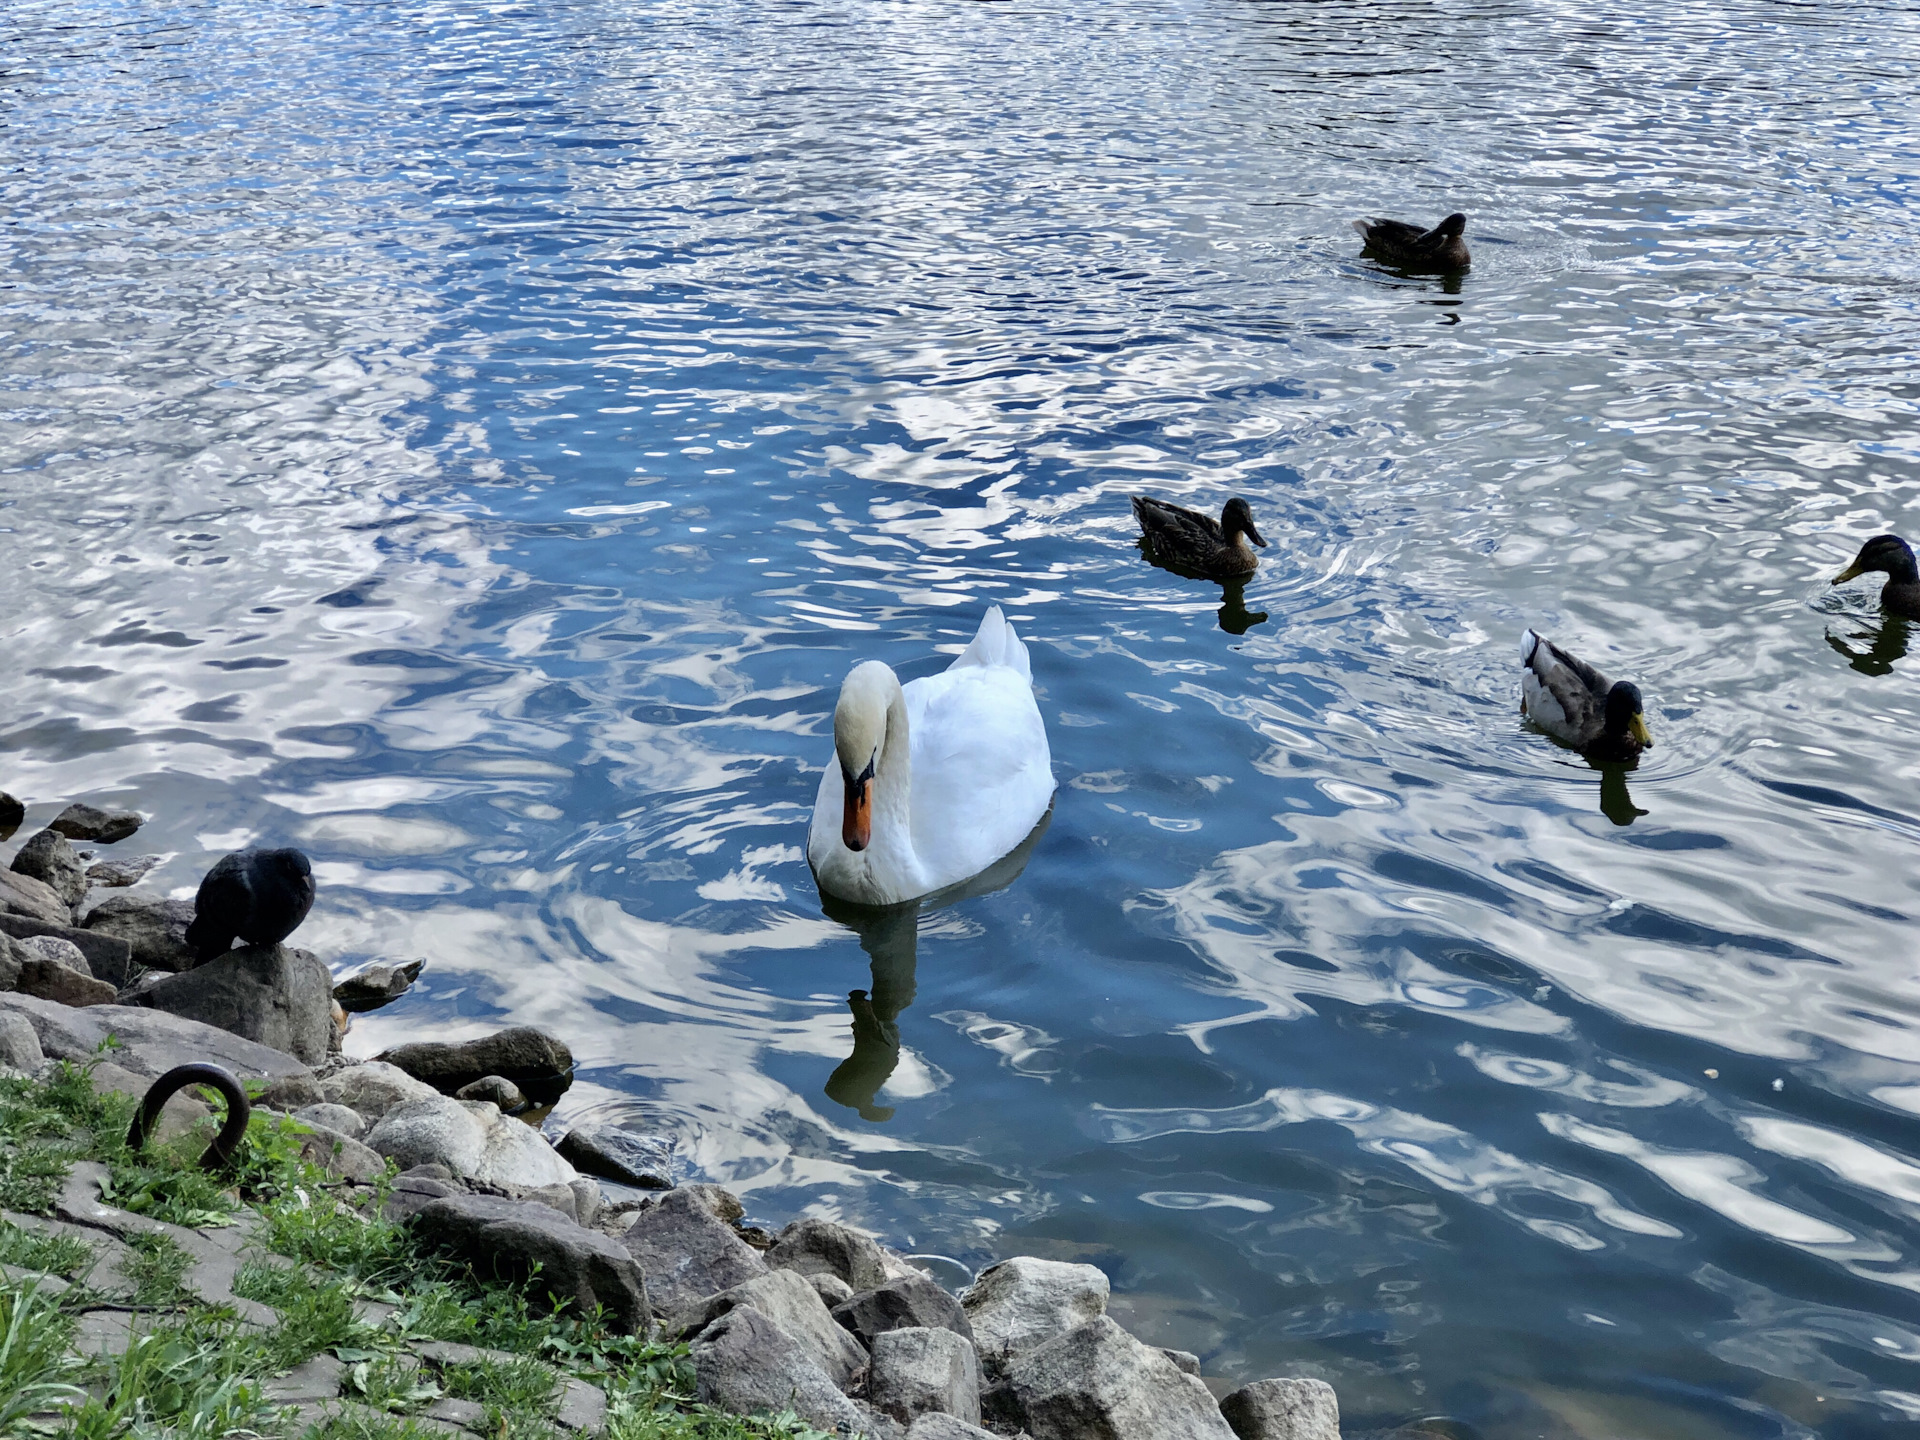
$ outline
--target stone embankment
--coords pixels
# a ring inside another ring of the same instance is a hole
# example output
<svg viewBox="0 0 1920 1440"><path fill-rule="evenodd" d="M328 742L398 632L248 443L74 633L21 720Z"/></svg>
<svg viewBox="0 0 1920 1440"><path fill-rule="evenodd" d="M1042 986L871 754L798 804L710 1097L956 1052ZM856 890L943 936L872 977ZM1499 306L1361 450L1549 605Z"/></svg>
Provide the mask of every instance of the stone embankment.
<svg viewBox="0 0 1920 1440"><path fill-rule="evenodd" d="M887 1440L952 1440L993 1435L1078 1440L1340 1440L1335 1393L1321 1380L1261 1380L1216 1400L1194 1356L1141 1343L1107 1315L1109 1279L1096 1267L1018 1256L988 1267L958 1296L868 1235L821 1218L801 1218L774 1235L747 1223L740 1200L719 1186L676 1182L672 1141L603 1127L575 1127L555 1142L516 1115L551 1105L572 1080L573 1059L564 1041L542 1030L516 1026L473 1041L408 1043L364 1062L339 1053L347 1016L393 1000L417 978L419 966L372 965L336 983L317 956L282 945L237 948L197 966L183 939L193 905L133 892L86 904L95 886L124 889L146 872L142 862L92 862L73 842L106 844L133 834L140 817L73 805L21 846L0 884L0 1067L40 1075L55 1061L91 1062L95 1088L138 1095L175 1064L211 1060L259 1088L258 1105L299 1122L306 1158L334 1175L350 1203L380 1205L424 1242L465 1260L478 1275L533 1283L548 1305L600 1310L617 1331L687 1344L701 1402L741 1415L791 1410L822 1431ZM6 1219L86 1235L107 1252L153 1222L102 1203L98 1167L75 1167L52 1220ZM199 1293L231 1299L242 1318L270 1325L272 1313L230 1291L245 1232L170 1230L192 1259ZM341 1363L322 1355L276 1383L278 1397L312 1410L340 1404ZM132 1312L106 1309L86 1316L81 1337L97 1351L126 1345ZM574 1380L560 1423L592 1432L605 1414L605 1398ZM209 1107L184 1095L168 1102L161 1134L212 1124ZM460 1401L424 1418L463 1434ZM443 1347L417 1355L426 1367L451 1363Z"/></svg>

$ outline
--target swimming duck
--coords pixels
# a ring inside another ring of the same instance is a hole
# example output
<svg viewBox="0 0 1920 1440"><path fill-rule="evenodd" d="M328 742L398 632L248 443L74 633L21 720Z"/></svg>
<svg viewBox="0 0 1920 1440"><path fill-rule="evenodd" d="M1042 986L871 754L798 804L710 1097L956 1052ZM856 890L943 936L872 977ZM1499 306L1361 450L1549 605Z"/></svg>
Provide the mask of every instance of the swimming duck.
<svg viewBox="0 0 1920 1440"><path fill-rule="evenodd" d="M1525 670L1522 689L1522 710L1527 719L1562 741L1582 751L1591 760L1602 762L1631 762L1654 743L1646 727L1640 690L1629 681L1610 682L1604 675L1530 629L1522 636L1521 657Z"/></svg>
<svg viewBox="0 0 1920 1440"><path fill-rule="evenodd" d="M1448 216L1429 230L1399 220L1380 218L1352 221L1353 227L1364 239L1363 251L1408 271L1440 273L1464 270L1470 266L1470 255L1462 237L1466 223L1465 214L1457 213Z"/></svg>
<svg viewBox="0 0 1920 1440"><path fill-rule="evenodd" d="M1880 602L1885 611L1902 617L1920 619L1920 571L1914 552L1904 540L1894 534L1882 534L1866 541L1849 567L1833 579L1832 584L1836 586L1872 571L1883 571L1890 577L1882 588Z"/></svg>
<svg viewBox="0 0 1920 1440"><path fill-rule="evenodd" d="M863 905L886 905L911 900L969 879L1016 849L1048 812L1054 789L1047 734L1034 697L1027 650L997 606L988 610L973 640L946 670L902 684L892 669L878 660L858 663L844 680L834 715L834 756L823 771L809 832L807 855L823 893Z"/></svg>
<svg viewBox="0 0 1920 1440"><path fill-rule="evenodd" d="M1247 576L1258 567L1253 545L1268 546L1256 528L1247 503L1238 496L1227 500L1218 523L1207 515L1145 496L1133 496L1130 504L1141 527L1149 558L1167 568L1197 578L1221 580Z"/></svg>

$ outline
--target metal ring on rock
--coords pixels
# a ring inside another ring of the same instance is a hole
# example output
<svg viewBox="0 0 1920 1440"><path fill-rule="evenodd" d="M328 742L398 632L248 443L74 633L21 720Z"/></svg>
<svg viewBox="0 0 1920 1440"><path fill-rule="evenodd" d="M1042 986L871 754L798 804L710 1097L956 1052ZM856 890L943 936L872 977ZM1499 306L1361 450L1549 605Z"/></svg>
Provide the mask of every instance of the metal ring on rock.
<svg viewBox="0 0 1920 1440"><path fill-rule="evenodd" d="M158 1120L163 1104L176 1093L189 1085L204 1084L220 1092L226 1104L226 1117L221 1129L199 1161L201 1168L214 1172L228 1167L236 1156L248 1124L252 1105L237 1079L227 1069L214 1064L197 1062L177 1066L162 1075L146 1093L126 1139L129 1148L138 1153Z"/></svg>

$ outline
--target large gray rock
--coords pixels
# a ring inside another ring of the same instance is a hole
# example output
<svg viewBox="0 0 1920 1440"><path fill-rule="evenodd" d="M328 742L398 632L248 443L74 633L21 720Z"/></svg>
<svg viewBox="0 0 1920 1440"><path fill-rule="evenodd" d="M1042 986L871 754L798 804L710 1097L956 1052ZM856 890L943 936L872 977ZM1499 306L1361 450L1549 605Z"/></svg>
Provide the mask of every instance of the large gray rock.
<svg viewBox="0 0 1920 1440"><path fill-rule="evenodd" d="M641 1189L670 1189L673 1185L672 1162L675 1145L671 1137L641 1134L618 1127L583 1124L571 1128L556 1147L578 1170Z"/></svg>
<svg viewBox="0 0 1920 1440"><path fill-rule="evenodd" d="M278 945L242 947L225 953L191 971L165 976L129 997L130 1003L201 1021L286 1052L311 1065L327 1059L332 1035L332 1005L328 969L312 952Z"/></svg>
<svg viewBox="0 0 1920 1440"><path fill-rule="evenodd" d="M1340 1440L1338 1401L1332 1386L1321 1380L1306 1378L1259 1380L1232 1393L1220 1402L1221 1413L1239 1440Z"/></svg>
<svg viewBox="0 0 1920 1440"><path fill-rule="evenodd" d="M983 1271L960 1298L985 1367L993 1375L1015 1357L1104 1314L1111 1290L1107 1276L1096 1267L1022 1256L1003 1261Z"/></svg>
<svg viewBox="0 0 1920 1440"><path fill-rule="evenodd" d="M905 1425L930 1412L948 1413L972 1425L980 1421L981 1368L973 1345L952 1331L938 1328L899 1328L882 1333L874 1341L869 1381L869 1395L874 1406Z"/></svg>
<svg viewBox="0 0 1920 1440"><path fill-rule="evenodd" d="M326 1102L350 1108L370 1122L378 1120L394 1107L407 1101L436 1098L440 1092L394 1067L375 1060L334 1071L319 1082Z"/></svg>
<svg viewBox="0 0 1920 1440"><path fill-rule="evenodd" d="M386 1111L365 1137L367 1145L405 1169L425 1164L445 1165L453 1174L491 1184L533 1189L549 1185L568 1186L578 1175L533 1129L500 1113L491 1103L458 1101L437 1094L430 1098L405 1101Z"/></svg>
<svg viewBox="0 0 1920 1440"><path fill-rule="evenodd" d="M84 953L69 941L53 935L35 935L12 941L14 953L23 959L29 956L35 956L89 978L93 978L91 967Z"/></svg>
<svg viewBox="0 0 1920 1440"><path fill-rule="evenodd" d="M509 1280L529 1280L537 1263L539 1271L533 1290L571 1304L576 1315L602 1305L620 1333L647 1334L652 1322L644 1272L631 1256L609 1237L583 1228L551 1208L538 1202L471 1195L435 1199L417 1211L410 1224L424 1242L449 1249L482 1271Z"/></svg>
<svg viewBox="0 0 1920 1440"><path fill-rule="evenodd" d="M122 939L61 923L54 923L19 914L0 914L0 931L13 938L23 940L39 935L56 937L72 944L87 958L90 973L96 978L117 986L125 986L131 974L131 950Z"/></svg>
<svg viewBox="0 0 1920 1440"><path fill-rule="evenodd" d="M943 1328L972 1343L975 1333L960 1302L925 1273L913 1272L890 1279L885 1284L855 1295L833 1308L834 1319L870 1347L879 1335L900 1328Z"/></svg>
<svg viewBox="0 0 1920 1440"><path fill-rule="evenodd" d="M0 1065L31 1074L46 1061L33 1026L27 1018L16 1013L0 1010Z"/></svg>
<svg viewBox="0 0 1920 1440"><path fill-rule="evenodd" d="M277 1078L264 1087L255 1102L258 1107L290 1113L307 1106L322 1104L326 1099L318 1081L311 1073L302 1068L298 1073Z"/></svg>
<svg viewBox="0 0 1920 1440"><path fill-rule="evenodd" d="M85 918L85 929L126 941L134 963L153 971L180 972L194 969L197 956L185 941L185 934L196 913L193 901L173 900L150 894L138 893L111 896L94 905Z"/></svg>
<svg viewBox="0 0 1920 1440"><path fill-rule="evenodd" d="M1038 1440L1232 1440L1233 1434L1203 1382L1182 1373L1167 1356L1131 1336L1104 1315L1015 1358L1008 1368L1003 1394L1013 1419Z"/></svg>
<svg viewBox="0 0 1920 1440"><path fill-rule="evenodd" d="M813 1287L831 1311L854 1297L853 1289L836 1275L825 1273L808 1274L804 1277Z"/></svg>
<svg viewBox="0 0 1920 1440"><path fill-rule="evenodd" d="M0 841L7 840L25 820L25 804L10 794L0 790Z"/></svg>
<svg viewBox="0 0 1920 1440"><path fill-rule="evenodd" d="M158 1011L120 1005L73 1009L45 1000L14 994L0 994L0 1013L19 1013L31 1023L48 1059L90 1062L110 1036L119 1042L112 1060L132 1073L152 1079L181 1064L205 1060L220 1064L242 1079L274 1079L308 1075L307 1068L290 1055L200 1022Z"/></svg>
<svg viewBox="0 0 1920 1440"><path fill-rule="evenodd" d="M382 1213L387 1220L395 1222L408 1220L436 1199L470 1194L463 1182L453 1180L444 1167L427 1166L396 1176L392 1182ZM437 1175L428 1172L439 1171Z"/></svg>
<svg viewBox="0 0 1920 1440"><path fill-rule="evenodd" d="M531 1107L531 1102L512 1082L498 1076L488 1076L454 1091L454 1098L466 1101L485 1101L495 1104L504 1114L519 1115ZM556 1147L570 1163L576 1163L563 1147Z"/></svg>
<svg viewBox="0 0 1920 1440"><path fill-rule="evenodd" d="M770 1273L760 1254L745 1243L727 1222L721 1219L707 1198L689 1189L669 1192L638 1216L619 1239L648 1274L650 1293L663 1314L675 1314L710 1296Z"/></svg>
<svg viewBox="0 0 1920 1440"><path fill-rule="evenodd" d="M830 1273L847 1282L857 1292L885 1284L890 1274L879 1245L871 1237L835 1222L815 1217L796 1220L781 1230L765 1258L770 1268L793 1270L801 1274Z"/></svg>
<svg viewBox="0 0 1920 1440"><path fill-rule="evenodd" d="M423 967L423 961L414 960L400 963L376 962L365 966L336 982L333 988L333 998L349 1013L364 1013L380 1008L406 992L418 977Z"/></svg>
<svg viewBox="0 0 1920 1440"><path fill-rule="evenodd" d="M343 1105L322 1102L303 1106L291 1112L292 1118L306 1125L329 1129L357 1140L363 1137L368 1128L367 1121L357 1112Z"/></svg>
<svg viewBox="0 0 1920 1440"><path fill-rule="evenodd" d="M37 833L22 846L10 866L13 873L39 881L51 889L70 910L85 898L88 887L84 865L64 835L48 829Z"/></svg>
<svg viewBox="0 0 1920 1440"><path fill-rule="evenodd" d="M117 997L114 987L72 968L61 959L50 958L39 951L16 948L15 954L21 962L14 982L14 990L22 996L35 997L69 1007L96 1007L113 1005ZM77 957L79 952L68 946L68 950ZM23 942L13 942L18 948Z"/></svg>
<svg viewBox="0 0 1920 1440"><path fill-rule="evenodd" d="M370 1183L387 1174L387 1165L382 1156L353 1136L310 1121L303 1121L309 1132L299 1137L301 1154L307 1161L340 1178L362 1183Z"/></svg>
<svg viewBox="0 0 1920 1440"><path fill-rule="evenodd" d="M741 1306L710 1324L690 1346L699 1400L738 1415L775 1412L790 1408L815 1427L830 1431L851 1432L862 1427L860 1413L810 1357L804 1347L777 1324L752 1308Z"/></svg>
<svg viewBox="0 0 1920 1440"><path fill-rule="evenodd" d="M10 936L0 932L0 992L13 991L26 955Z"/></svg>
<svg viewBox="0 0 1920 1440"><path fill-rule="evenodd" d="M472 1040L457 1042L418 1042L399 1046L376 1057L449 1094L490 1074L511 1080L537 1104L551 1104L572 1083L573 1057L565 1043L548 1031L532 1026L515 1026Z"/></svg>
<svg viewBox="0 0 1920 1440"><path fill-rule="evenodd" d="M109 844L128 838L140 828L144 820L137 813L125 810L105 810L80 802L69 804L47 827L70 840Z"/></svg>
<svg viewBox="0 0 1920 1440"><path fill-rule="evenodd" d="M999 1440L990 1432L946 1414L929 1412L916 1420L907 1431L905 1440Z"/></svg>
<svg viewBox="0 0 1920 1440"><path fill-rule="evenodd" d="M73 919L71 906L65 902L53 887L29 875L9 869L0 871L0 909L11 914L18 914L60 925L70 925Z"/></svg>
<svg viewBox="0 0 1920 1440"><path fill-rule="evenodd" d="M121 857L95 861L88 866L87 876L92 885L112 888L128 887L138 883L165 858L159 854L133 857Z"/></svg>
<svg viewBox="0 0 1920 1440"><path fill-rule="evenodd" d="M840 1327L805 1277L790 1271L777 1271L728 1289L675 1314L664 1324L667 1339L684 1338L696 1335L720 1317L742 1306L755 1309L777 1324L806 1350L810 1358L843 1390L849 1388L856 1374L867 1362L867 1353L855 1339Z"/></svg>

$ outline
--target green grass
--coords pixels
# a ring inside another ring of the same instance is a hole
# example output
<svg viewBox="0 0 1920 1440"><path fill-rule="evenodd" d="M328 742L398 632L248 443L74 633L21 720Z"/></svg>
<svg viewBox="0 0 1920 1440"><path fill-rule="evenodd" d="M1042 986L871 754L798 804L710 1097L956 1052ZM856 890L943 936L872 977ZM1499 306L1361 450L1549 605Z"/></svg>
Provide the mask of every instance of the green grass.
<svg viewBox="0 0 1920 1440"><path fill-rule="evenodd" d="M280 1322L264 1332L250 1331L181 1290L189 1256L169 1238L134 1241L126 1267L140 1304L175 1308L117 1359L89 1363L68 1355L79 1288L57 1300L29 1284L0 1286L0 1436L11 1436L25 1417L71 1400L61 1440L215 1440L291 1433L264 1396L264 1380L328 1351L348 1365L348 1397L373 1409L329 1421L308 1440L439 1440L409 1417L446 1392L484 1405L490 1440L550 1440L560 1376L577 1375L605 1388L609 1399L609 1440L827 1440L792 1416L741 1419L696 1404L688 1350L617 1334L602 1313L545 1313L538 1277L523 1287L480 1281L466 1266L419 1248L405 1228L380 1218L383 1184L363 1213L335 1200L337 1182L299 1156L299 1127L255 1113L239 1165L226 1176L209 1176L196 1165L206 1137L193 1135L134 1154L124 1144L135 1101L123 1095L95 1096L86 1066L62 1062L42 1082L0 1076L0 1207L49 1214L70 1165L81 1158L107 1163L111 1204L198 1229L233 1222L247 1209L260 1220L255 1243L296 1265L248 1264L234 1292L275 1308ZM0 1261L73 1276L92 1263L84 1242L0 1225ZM460 1342L522 1356L511 1364L451 1366L439 1377L405 1352L409 1343L427 1338ZM376 1329L357 1320L353 1302L364 1296L398 1307L389 1325Z"/></svg>
<svg viewBox="0 0 1920 1440"><path fill-rule="evenodd" d="M13 1436L24 1418L81 1394L74 1384L80 1377L80 1364L66 1354L75 1325L36 1281L12 1282L0 1282L0 1435Z"/></svg>
<svg viewBox="0 0 1920 1440"><path fill-rule="evenodd" d="M191 1264L191 1257L170 1234L137 1234L128 1236L125 1242L130 1252L121 1266L122 1273L135 1284L134 1303L149 1306L175 1306L190 1299L182 1284L185 1273Z"/></svg>
<svg viewBox="0 0 1920 1440"><path fill-rule="evenodd" d="M549 1412L556 1401L560 1387L559 1377L547 1366L531 1358L521 1357L507 1364L488 1360L449 1366L443 1371L442 1381L446 1394L451 1397L504 1408Z"/></svg>
<svg viewBox="0 0 1920 1440"><path fill-rule="evenodd" d="M408 1417L383 1415L348 1414L334 1417L306 1433L305 1440L444 1440L444 1433L437 1428L429 1428Z"/></svg>
<svg viewBox="0 0 1920 1440"><path fill-rule="evenodd" d="M76 1236L62 1234L43 1235L0 1221L0 1263L55 1275L72 1281L95 1263L95 1251L86 1241Z"/></svg>
<svg viewBox="0 0 1920 1440"><path fill-rule="evenodd" d="M253 1264L244 1267L235 1283L234 1294L270 1305L280 1313L280 1324L258 1340L264 1365L275 1371L289 1369L321 1353L342 1348L367 1350L378 1346L381 1336L355 1318L353 1296L347 1287L301 1271Z"/></svg>
<svg viewBox="0 0 1920 1440"><path fill-rule="evenodd" d="M405 1413L418 1410L440 1398L444 1392L425 1367L413 1356L389 1352L354 1361L347 1369L342 1394L356 1402L394 1413Z"/></svg>
<svg viewBox="0 0 1920 1440"><path fill-rule="evenodd" d="M220 1437L263 1428L278 1409L266 1400L257 1367L249 1363L255 1352L231 1323L197 1316L176 1324L162 1325L136 1337L123 1355L96 1367L93 1378L105 1393L92 1395L68 1417L66 1440L108 1440L164 1434L172 1440Z"/></svg>

